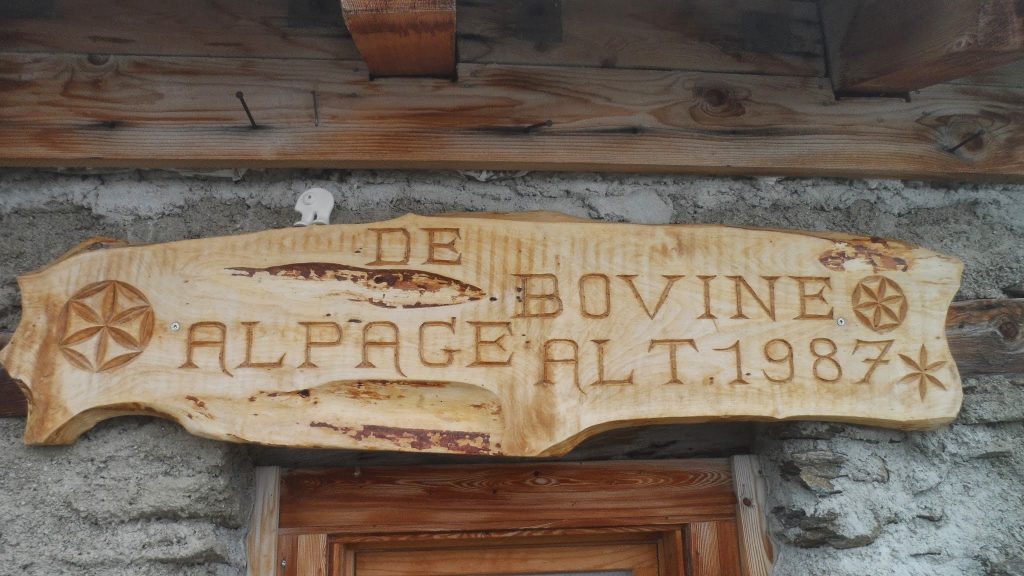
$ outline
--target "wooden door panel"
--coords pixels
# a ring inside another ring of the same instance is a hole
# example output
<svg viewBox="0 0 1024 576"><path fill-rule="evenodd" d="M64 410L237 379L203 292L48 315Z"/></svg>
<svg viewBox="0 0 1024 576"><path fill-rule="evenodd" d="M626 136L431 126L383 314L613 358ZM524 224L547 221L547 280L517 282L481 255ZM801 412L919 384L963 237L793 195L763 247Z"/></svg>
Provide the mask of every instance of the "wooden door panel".
<svg viewBox="0 0 1024 576"><path fill-rule="evenodd" d="M658 576L658 547L656 543L629 543L631 544L569 545L540 546L536 545L494 546L463 548L378 550L357 550L353 552L355 572L352 576L467 576L513 574L572 573L610 571L627 571L634 576Z"/></svg>

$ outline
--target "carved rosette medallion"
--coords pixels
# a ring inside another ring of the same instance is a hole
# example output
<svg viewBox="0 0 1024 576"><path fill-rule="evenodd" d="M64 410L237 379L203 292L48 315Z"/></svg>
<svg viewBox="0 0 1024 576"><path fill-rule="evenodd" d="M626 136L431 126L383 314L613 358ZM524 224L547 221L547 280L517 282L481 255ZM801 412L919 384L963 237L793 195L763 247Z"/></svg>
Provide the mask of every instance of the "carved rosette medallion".
<svg viewBox="0 0 1024 576"><path fill-rule="evenodd" d="M888 332L900 326L904 321L908 312L908 301L901 287L894 281L886 277L877 275L868 277L859 282L852 293L852 302L854 313L863 325L878 333Z"/></svg>
<svg viewBox="0 0 1024 576"><path fill-rule="evenodd" d="M59 348L69 362L80 369L97 373L113 369L129 363L143 352L152 337L155 319L151 305L143 293L131 285L118 281L108 280L87 285L74 295L64 306L61 313Z"/></svg>

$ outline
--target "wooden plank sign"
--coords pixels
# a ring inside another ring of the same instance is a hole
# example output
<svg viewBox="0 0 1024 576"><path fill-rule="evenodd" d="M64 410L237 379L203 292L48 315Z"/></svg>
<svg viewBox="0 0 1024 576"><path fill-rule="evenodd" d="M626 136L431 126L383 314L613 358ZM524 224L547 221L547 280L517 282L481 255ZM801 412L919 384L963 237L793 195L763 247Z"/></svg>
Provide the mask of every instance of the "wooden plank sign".
<svg viewBox="0 0 1024 576"><path fill-rule="evenodd" d="M0 359L28 396L27 443L69 443L101 419L124 414L156 414L177 421L195 434L218 439L274 445L526 456L562 454L589 435L617 427L733 419L820 419L913 429L934 427L955 418L962 398L959 375L945 337L945 318L963 267L956 259L895 241L830 233L758 230L713 226L649 226L581 221L550 214L404 217L383 223L276 230L246 235L82 252L20 278L24 319Z"/></svg>

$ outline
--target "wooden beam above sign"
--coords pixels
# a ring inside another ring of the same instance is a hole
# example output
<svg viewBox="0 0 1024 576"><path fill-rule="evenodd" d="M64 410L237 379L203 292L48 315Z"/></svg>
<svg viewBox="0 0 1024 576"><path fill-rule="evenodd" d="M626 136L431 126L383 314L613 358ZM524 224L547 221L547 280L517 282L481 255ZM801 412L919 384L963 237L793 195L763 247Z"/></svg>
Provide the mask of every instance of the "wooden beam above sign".
<svg viewBox="0 0 1024 576"><path fill-rule="evenodd" d="M345 22L356 46L366 63L371 77L404 76L427 76L449 78L455 77L456 57L456 17L455 0L341 0Z"/></svg>
<svg viewBox="0 0 1024 576"><path fill-rule="evenodd" d="M370 82L361 63L315 60L119 57L100 60L68 55L35 55L0 53L0 165L195 167L217 166L647 171L753 174L913 177L949 179L1024 177L1024 115L1019 104L1024 98L1021 88L944 85L924 90L909 103L898 99L835 99L826 79L737 74L462 64L459 82L409 77ZM241 88L258 126L253 129L236 95Z"/></svg>
<svg viewBox="0 0 1024 576"><path fill-rule="evenodd" d="M561 455L590 435L619 427L699 421L817 419L909 428L930 428L955 418L961 399L959 374L945 339L946 310L959 285L959 261L895 241L828 233L766 231L710 226L646 226L578 221L546 215L512 215L501 217L407 217L376 224L321 227L79 253L19 279L24 319L0 359L29 396L28 443L68 443L102 419L132 413L164 415L202 436L274 445L520 456Z"/></svg>
<svg viewBox="0 0 1024 576"><path fill-rule="evenodd" d="M1024 4L1017 0L821 0L822 20L827 42L831 69L837 92L884 93L906 92L975 74L1024 58Z"/></svg>

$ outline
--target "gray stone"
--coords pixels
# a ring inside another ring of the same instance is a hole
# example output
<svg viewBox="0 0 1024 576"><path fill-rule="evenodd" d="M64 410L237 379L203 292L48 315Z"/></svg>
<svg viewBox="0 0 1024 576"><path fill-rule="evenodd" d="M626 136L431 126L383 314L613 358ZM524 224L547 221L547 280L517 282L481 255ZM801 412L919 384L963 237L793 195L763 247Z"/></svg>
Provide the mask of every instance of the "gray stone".
<svg viewBox="0 0 1024 576"><path fill-rule="evenodd" d="M988 424L1004 422L1024 422L1024 377L1010 378L995 376L975 378L965 384L965 397L959 421L966 424Z"/></svg>
<svg viewBox="0 0 1024 576"><path fill-rule="evenodd" d="M100 424L73 445L64 447L26 447L21 441L23 419L0 419L0 512L0 574L39 575L65 574L127 574L153 576L166 574L239 575L245 563L243 543L251 502L252 469L243 447L194 438L172 423L133 417Z"/></svg>

